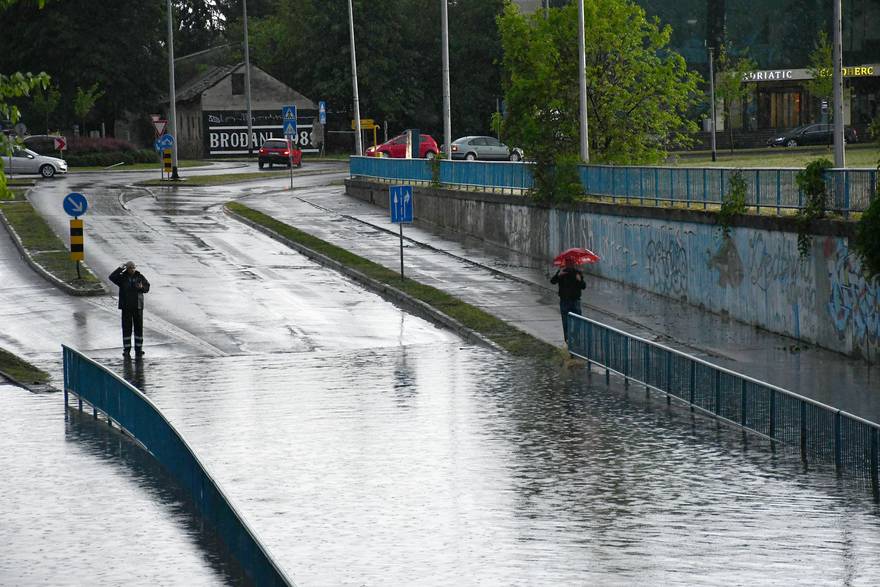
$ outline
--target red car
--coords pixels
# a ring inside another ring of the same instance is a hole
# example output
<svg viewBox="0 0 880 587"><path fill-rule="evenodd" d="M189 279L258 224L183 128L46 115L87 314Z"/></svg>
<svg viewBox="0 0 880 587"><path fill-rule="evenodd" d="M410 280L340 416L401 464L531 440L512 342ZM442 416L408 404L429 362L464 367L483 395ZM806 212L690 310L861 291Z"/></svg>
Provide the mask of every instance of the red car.
<svg viewBox="0 0 880 587"><path fill-rule="evenodd" d="M267 163L270 167L274 164L286 166L290 166L292 158L293 166L302 167L302 150L295 148L292 149L292 157L291 152L288 148L288 142L284 139L276 139L272 138L265 141L259 150L259 154L258 163L259 169L263 169Z"/></svg>
<svg viewBox="0 0 880 587"><path fill-rule="evenodd" d="M374 147L369 147L366 151L366 156L378 157L405 158L406 154L406 133L393 138L386 142ZM422 134L421 133L418 158L432 159L438 155L439 151L436 141L430 135Z"/></svg>

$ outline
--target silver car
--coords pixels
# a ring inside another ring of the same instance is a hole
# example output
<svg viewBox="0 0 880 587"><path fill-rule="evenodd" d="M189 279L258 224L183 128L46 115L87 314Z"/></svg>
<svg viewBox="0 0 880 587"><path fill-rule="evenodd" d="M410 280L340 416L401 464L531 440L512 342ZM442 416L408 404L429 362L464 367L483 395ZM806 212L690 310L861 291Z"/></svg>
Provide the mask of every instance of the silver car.
<svg viewBox="0 0 880 587"><path fill-rule="evenodd" d="M453 141L451 151L452 159L479 160L498 160L521 161L524 153L518 148L511 148L504 144L494 137L488 136L466 136Z"/></svg>
<svg viewBox="0 0 880 587"><path fill-rule="evenodd" d="M29 149L13 146L11 157L7 152L2 155L4 172L7 174L38 174L46 178L50 178L59 173L66 173L68 169L67 162L62 159L41 155Z"/></svg>

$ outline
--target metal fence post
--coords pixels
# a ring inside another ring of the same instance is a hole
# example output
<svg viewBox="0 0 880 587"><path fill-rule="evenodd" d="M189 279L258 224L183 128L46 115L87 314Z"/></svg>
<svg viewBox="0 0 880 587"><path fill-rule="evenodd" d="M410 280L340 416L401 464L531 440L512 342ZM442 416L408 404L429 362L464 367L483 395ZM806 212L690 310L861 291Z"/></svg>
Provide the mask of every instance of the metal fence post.
<svg viewBox="0 0 880 587"><path fill-rule="evenodd" d="M659 168L655 167L654 170L654 186L655 206L659 206Z"/></svg>
<svg viewBox="0 0 880 587"><path fill-rule="evenodd" d="M741 424L745 429L747 420L747 383L745 379L741 379Z"/></svg>
<svg viewBox="0 0 880 587"><path fill-rule="evenodd" d="M715 395L715 407L714 411L716 415L721 415L721 407L720 409L721 401L720 378L721 372L715 369L714 397Z"/></svg>
<svg viewBox="0 0 880 587"><path fill-rule="evenodd" d="M756 213L760 215L760 203L761 199L760 178L760 170L755 170L755 182L756 204Z"/></svg>
<svg viewBox="0 0 880 587"><path fill-rule="evenodd" d="M706 209L708 200L707 185L707 169L703 168L702 172L703 188L703 193L702 200L703 198L704 209Z"/></svg>
<svg viewBox="0 0 880 587"><path fill-rule="evenodd" d="M690 362L690 396L689 400L690 406L691 411L695 411L694 410L696 379L696 363L692 359Z"/></svg>
<svg viewBox="0 0 880 587"><path fill-rule="evenodd" d="M844 170L843 172L844 176L844 217L849 219L850 207L850 175L848 171Z"/></svg>
<svg viewBox="0 0 880 587"><path fill-rule="evenodd" d="M592 358L592 335L593 333L592 322L587 322L587 347L586 351L587 361L587 367L588 373L591 372Z"/></svg>
<svg viewBox="0 0 880 587"><path fill-rule="evenodd" d="M776 212L777 216L781 215L781 170L776 169Z"/></svg>
<svg viewBox="0 0 880 587"><path fill-rule="evenodd" d="M605 328L603 332L604 338L604 357L605 373L606 385L610 385L610 371L609 367L610 359L610 340L609 331Z"/></svg>
<svg viewBox="0 0 880 587"><path fill-rule="evenodd" d="M870 464L870 471L872 483L875 493L880 489L880 483L878 483L878 428L872 428L871 433Z"/></svg>
<svg viewBox="0 0 880 587"><path fill-rule="evenodd" d="M689 208L691 201L691 192L689 168L685 168L686 186L686 207Z"/></svg>
<svg viewBox="0 0 880 587"><path fill-rule="evenodd" d="M804 401L800 401L800 447L802 460L805 464L807 461L807 451L806 428L806 404Z"/></svg>
<svg viewBox="0 0 880 587"><path fill-rule="evenodd" d="M671 351L667 350L666 353L666 378L665 391L667 395L671 393L672 385L672 355Z"/></svg>
<svg viewBox="0 0 880 587"><path fill-rule="evenodd" d="M769 434L770 438L775 439L776 423L775 405L776 403L776 391L772 389L770 390L769 413Z"/></svg>
<svg viewBox="0 0 880 587"><path fill-rule="evenodd" d="M644 355L643 359L644 363L644 375L646 393L649 389L649 384L651 376L650 369L650 347L647 343L644 346Z"/></svg>
<svg viewBox="0 0 880 587"><path fill-rule="evenodd" d="M639 167L639 190L640 204L644 206L644 177L643 179L644 171L644 167Z"/></svg>
<svg viewBox="0 0 880 587"><path fill-rule="evenodd" d="M624 384L627 388L629 384L629 370L630 366L629 347L629 338L625 337L623 340L624 346L624 359L623 366Z"/></svg>
<svg viewBox="0 0 880 587"><path fill-rule="evenodd" d="M835 413L834 424L834 448L835 468L838 474L841 472L842 465L841 458L841 414L839 410Z"/></svg>

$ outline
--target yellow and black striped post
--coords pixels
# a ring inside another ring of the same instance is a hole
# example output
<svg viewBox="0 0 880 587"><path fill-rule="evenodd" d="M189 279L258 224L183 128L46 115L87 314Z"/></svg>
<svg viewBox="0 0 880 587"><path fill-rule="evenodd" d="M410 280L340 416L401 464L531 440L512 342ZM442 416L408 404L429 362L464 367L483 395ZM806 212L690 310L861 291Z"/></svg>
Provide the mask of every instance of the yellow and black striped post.
<svg viewBox="0 0 880 587"><path fill-rule="evenodd" d="M170 176L172 172L172 149L164 149L163 152L163 160L164 172Z"/></svg>
<svg viewBox="0 0 880 587"><path fill-rule="evenodd" d="M70 258L76 262L77 273L78 279L80 276L80 261L84 260L84 238L83 221L79 219L70 219Z"/></svg>

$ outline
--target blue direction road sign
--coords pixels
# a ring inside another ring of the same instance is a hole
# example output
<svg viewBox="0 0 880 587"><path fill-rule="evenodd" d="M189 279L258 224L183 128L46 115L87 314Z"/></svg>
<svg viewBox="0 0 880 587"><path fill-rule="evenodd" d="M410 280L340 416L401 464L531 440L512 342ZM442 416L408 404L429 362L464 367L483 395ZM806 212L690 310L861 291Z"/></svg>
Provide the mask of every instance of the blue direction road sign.
<svg viewBox="0 0 880 587"><path fill-rule="evenodd" d="M319 122L322 124L326 124L326 101L319 101Z"/></svg>
<svg viewBox="0 0 880 587"><path fill-rule="evenodd" d="M292 137L296 135L297 131L297 110L295 105L282 106L282 117L283 133L285 137Z"/></svg>
<svg viewBox="0 0 880 587"><path fill-rule="evenodd" d="M413 223L413 193L411 185L403 185L399 186L390 186L390 199L391 223Z"/></svg>
<svg viewBox="0 0 880 587"><path fill-rule="evenodd" d="M76 218L85 214L88 207L88 203L86 197L80 193L74 192L68 194L63 201L63 207L65 212L70 216Z"/></svg>
<svg viewBox="0 0 880 587"><path fill-rule="evenodd" d="M155 144L158 150L172 149L174 145L174 137L169 134L164 134L158 138Z"/></svg>

